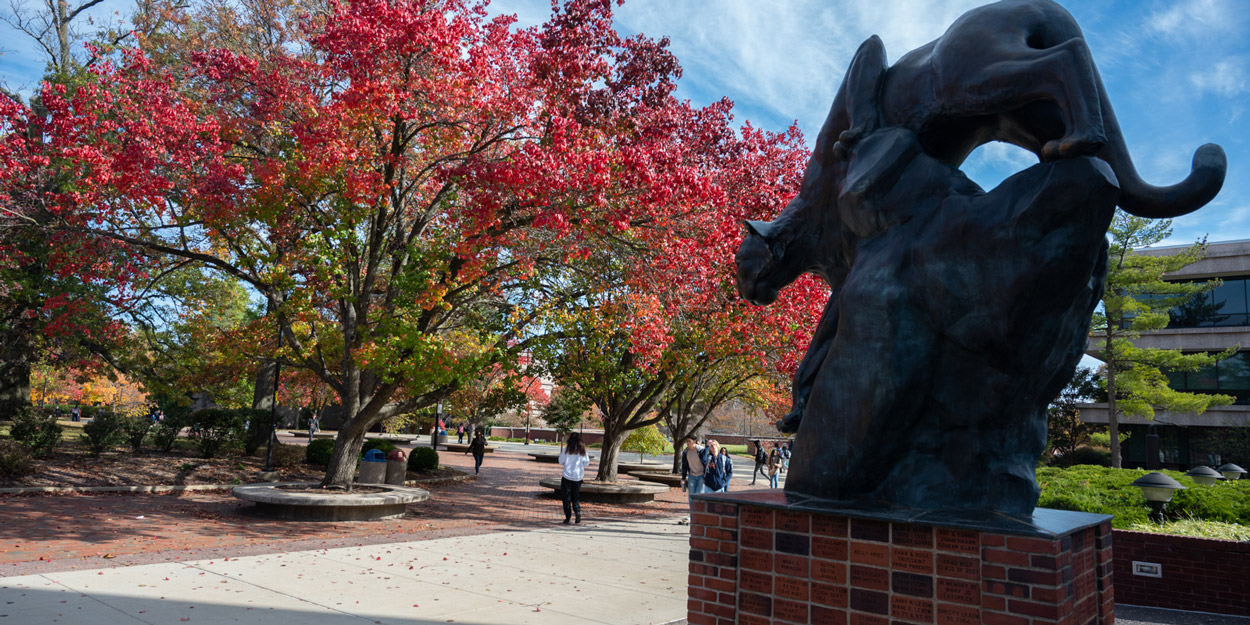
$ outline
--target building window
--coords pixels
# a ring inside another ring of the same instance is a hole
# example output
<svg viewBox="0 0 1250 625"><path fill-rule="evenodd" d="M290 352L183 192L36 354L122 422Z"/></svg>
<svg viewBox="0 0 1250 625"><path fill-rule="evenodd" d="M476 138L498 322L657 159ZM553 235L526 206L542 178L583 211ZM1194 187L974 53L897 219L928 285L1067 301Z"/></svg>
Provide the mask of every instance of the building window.
<svg viewBox="0 0 1250 625"><path fill-rule="evenodd" d="M1243 326L1250 326L1250 307L1247 300L1247 278L1225 278L1220 286L1211 291L1195 294L1189 302L1171 309L1169 328Z"/></svg>
<svg viewBox="0 0 1250 625"><path fill-rule="evenodd" d="M1250 404L1250 352L1238 352L1232 356L1207 367L1191 372L1176 371L1168 373L1171 388L1178 391L1204 393L1219 393L1235 396L1237 404Z"/></svg>

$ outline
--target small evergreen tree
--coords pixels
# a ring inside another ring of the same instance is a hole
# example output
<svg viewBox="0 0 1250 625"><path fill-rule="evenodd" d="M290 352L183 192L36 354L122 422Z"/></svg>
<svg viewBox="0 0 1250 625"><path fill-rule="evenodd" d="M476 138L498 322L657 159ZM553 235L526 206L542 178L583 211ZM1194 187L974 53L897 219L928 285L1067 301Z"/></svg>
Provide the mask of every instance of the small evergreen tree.
<svg viewBox="0 0 1250 625"><path fill-rule="evenodd" d="M566 435L583 422L586 413L590 408L590 401L585 398L569 387L559 387L553 391L551 399L543 409L542 415L543 421L553 428L562 436Z"/></svg>
<svg viewBox="0 0 1250 625"><path fill-rule="evenodd" d="M1089 442L1095 426L1084 422L1080 418L1080 411L1077 407L1078 403L1097 400L1103 393L1098 384L1097 373L1092 370L1078 367L1068 384L1048 408L1048 448L1069 459L1078 447Z"/></svg>
<svg viewBox="0 0 1250 625"><path fill-rule="evenodd" d="M1162 256L1146 256L1133 251L1161 241L1171 235L1171 220L1152 220L1129 215L1118 209L1110 228L1111 240L1107 277L1102 311L1094 312L1090 335L1100 349L1103 361L1102 382L1107 394L1108 423L1113 467L1120 468L1119 415L1153 418L1155 409L1202 414L1209 406L1230 404L1234 398L1224 395L1185 393L1170 389L1165 371L1196 371L1234 353L1236 348L1221 354L1183 354L1178 350L1139 348L1132 343L1144 333L1165 328L1170 321L1169 310L1191 301L1195 295L1219 287L1219 282L1168 282L1162 276L1200 260L1206 253L1205 239L1177 254Z"/></svg>

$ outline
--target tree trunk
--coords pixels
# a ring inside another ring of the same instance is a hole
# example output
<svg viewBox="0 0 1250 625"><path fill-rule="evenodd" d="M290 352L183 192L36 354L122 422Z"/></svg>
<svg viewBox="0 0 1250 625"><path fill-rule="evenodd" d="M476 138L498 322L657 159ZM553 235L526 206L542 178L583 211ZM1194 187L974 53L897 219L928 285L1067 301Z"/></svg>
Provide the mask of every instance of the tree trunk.
<svg viewBox="0 0 1250 625"><path fill-rule="evenodd" d="M273 404L273 396L277 363L271 360L265 360L258 368L256 373L252 408L258 410L270 410Z"/></svg>
<svg viewBox="0 0 1250 625"><path fill-rule="evenodd" d="M1120 457L1120 422L1119 415L1116 415L1115 396L1115 369L1114 362L1115 356L1111 350L1111 332L1109 327L1106 339L1106 430L1111 436L1111 467L1119 470L1121 466Z"/></svg>
<svg viewBox="0 0 1250 625"><path fill-rule="evenodd" d="M603 443L596 481L613 482L617 481L617 467L619 460L620 449L623 442L623 437L619 431L605 427Z"/></svg>
<svg viewBox="0 0 1250 625"><path fill-rule="evenodd" d="M30 404L30 379L31 371L29 362L22 357L8 362L0 362L0 418L11 420L19 409Z"/></svg>
<svg viewBox="0 0 1250 625"><path fill-rule="evenodd" d="M322 482L322 487L340 487L349 488L354 480L357 464L368 427L367 421L358 418L354 418L347 421L337 435L331 458L327 468L325 477Z"/></svg>

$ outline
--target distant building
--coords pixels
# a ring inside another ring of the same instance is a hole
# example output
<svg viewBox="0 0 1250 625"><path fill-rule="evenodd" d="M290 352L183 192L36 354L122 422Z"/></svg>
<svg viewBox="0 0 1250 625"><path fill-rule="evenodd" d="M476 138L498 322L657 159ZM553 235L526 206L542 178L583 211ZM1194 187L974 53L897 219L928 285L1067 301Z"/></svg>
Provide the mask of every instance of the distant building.
<svg viewBox="0 0 1250 625"><path fill-rule="evenodd" d="M1119 416L1121 431L1132 434L1121 451L1124 467L1144 467L1146 463L1146 433L1154 425L1160 437L1160 451L1164 468L1186 469L1198 465L1217 465L1230 461L1246 467L1250 459L1250 290L1250 240L1209 243L1208 254L1204 259L1165 276L1170 281L1207 281L1218 277L1224 283L1214 290L1197 296L1188 304L1173 309L1169 327L1143 336L1134 343L1140 347L1174 349L1189 353L1202 352L1219 353L1236 345L1240 348L1234 355L1200 371L1172 373L1169 377L1172 389L1196 393L1216 393L1235 396L1235 404L1212 408L1200 415L1157 411L1154 420ZM1081 407L1081 419L1088 423L1107 424L1106 404L1092 404ZM1138 249L1141 254L1159 256L1177 253L1188 245ZM1088 354L1100 359L1099 346L1091 343Z"/></svg>

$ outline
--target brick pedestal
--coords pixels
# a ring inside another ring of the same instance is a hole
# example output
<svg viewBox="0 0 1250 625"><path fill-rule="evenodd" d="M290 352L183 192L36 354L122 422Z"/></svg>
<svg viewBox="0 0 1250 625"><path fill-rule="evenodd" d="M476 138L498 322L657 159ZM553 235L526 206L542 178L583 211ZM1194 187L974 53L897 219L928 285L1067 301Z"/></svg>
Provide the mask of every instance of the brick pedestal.
<svg viewBox="0 0 1250 625"><path fill-rule="evenodd" d="M692 516L688 612L690 625L904 625L1108 625L1114 622L1111 577L1111 516L1039 509L1031 518L986 513L963 515L918 511L873 512L849 509L820 500L774 491L699 496Z"/></svg>

